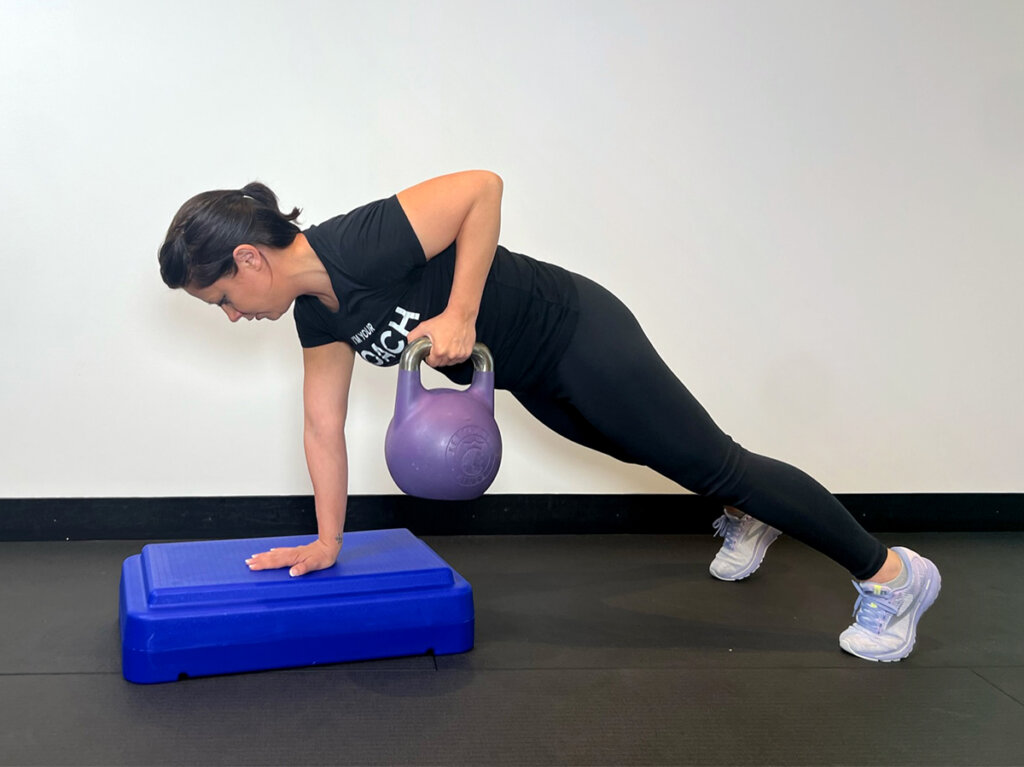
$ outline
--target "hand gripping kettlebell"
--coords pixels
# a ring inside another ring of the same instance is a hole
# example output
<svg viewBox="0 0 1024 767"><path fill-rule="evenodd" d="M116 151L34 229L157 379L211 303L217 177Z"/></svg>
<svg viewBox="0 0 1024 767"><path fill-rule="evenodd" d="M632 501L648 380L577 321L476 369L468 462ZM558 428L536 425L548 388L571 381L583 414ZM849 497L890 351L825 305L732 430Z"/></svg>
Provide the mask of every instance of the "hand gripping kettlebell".
<svg viewBox="0 0 1024 767"><path fill-rule="evenodd" d="M394 416L388 428L385 443L385 455L388 468L395 482L404 493L424 498L442 500L468 500L481 496L493 482L499 468L502 450L500 433L494 418L494 383L493 358L486 345L475 343L472 354L474 372L471 386L463 391L445 388L426 390L421 383L420 364L430 351L431 340L422 336L406 347L401 356Z"/></svg>

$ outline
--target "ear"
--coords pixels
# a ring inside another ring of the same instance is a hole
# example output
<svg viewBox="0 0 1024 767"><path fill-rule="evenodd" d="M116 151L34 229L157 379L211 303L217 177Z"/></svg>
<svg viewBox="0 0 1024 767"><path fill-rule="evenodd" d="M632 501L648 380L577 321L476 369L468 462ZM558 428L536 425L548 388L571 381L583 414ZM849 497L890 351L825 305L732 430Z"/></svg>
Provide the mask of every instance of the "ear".
<svg viewBox="0 0 1024 767"><path fill-rule="evenodd" d="M248 268L258 270L262 269L263 261L262 254L255 246L248 244L239 244L233 252L233 255L237 269Z"/></svg>

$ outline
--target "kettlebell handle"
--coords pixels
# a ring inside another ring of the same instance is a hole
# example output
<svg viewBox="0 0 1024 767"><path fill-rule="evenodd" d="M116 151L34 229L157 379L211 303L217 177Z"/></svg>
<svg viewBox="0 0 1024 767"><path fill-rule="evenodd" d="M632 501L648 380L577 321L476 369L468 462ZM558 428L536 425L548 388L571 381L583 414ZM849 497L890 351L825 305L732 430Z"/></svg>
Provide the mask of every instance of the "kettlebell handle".
<svg viewBox="0 0 1024 767"><path fill-rule="evenodd" d="M432 343L429 337L424 336L410 343L402 353L400 360L400 370L407 371L417 371L422 361L430 354ZM494 362L493 357L487 346L478 342L474 344L471 357L476 372L492 372L494 368Z"/></svg>

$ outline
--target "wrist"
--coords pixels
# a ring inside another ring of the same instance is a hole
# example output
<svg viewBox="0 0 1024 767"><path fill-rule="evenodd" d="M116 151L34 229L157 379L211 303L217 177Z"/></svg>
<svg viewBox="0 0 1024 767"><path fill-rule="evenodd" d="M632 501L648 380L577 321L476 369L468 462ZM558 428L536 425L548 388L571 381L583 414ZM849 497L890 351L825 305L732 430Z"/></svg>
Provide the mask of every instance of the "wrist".
<svg viewBox="0 0 1024 767"><path fill-rule="evenodd" d="M342 542L343 534L339 533L332 537L318 536L318 542L325 546L330 550L337 551L342 547Z"/></svg>
<svg viewBox="0 0 1024 767"><path fill-rule="evenodd" d="M475 324L479 311L479 304L472 304L468 302L449 301L445 311L450 316L460 322L467 324Z"/></svg>

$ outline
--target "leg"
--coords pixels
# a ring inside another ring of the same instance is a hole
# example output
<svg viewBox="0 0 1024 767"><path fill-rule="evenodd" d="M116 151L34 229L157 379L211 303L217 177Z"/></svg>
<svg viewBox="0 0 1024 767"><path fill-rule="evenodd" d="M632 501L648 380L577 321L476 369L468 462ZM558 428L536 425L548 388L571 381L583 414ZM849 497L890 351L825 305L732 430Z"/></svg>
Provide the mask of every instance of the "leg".
<svg viewBox="0 0 1024 767"><path fill-rule="evenodd" d="M889 553L886 547L863 529L846 509L826 489L802 471L780 461L749 452L725 434L658 355L630 311L610 293L592 281L576 276L580 299L580 318L577 331L555 373L552 389L557 398L566 402L620 453L650 467L698 494L714 497L815 548L849 570L857 579L869 579L882 569Z"/></svg>
<svg viewBox="0 0 1024 767"><path fill-rule="evenodd" d="M576 410L568 400L551 395L529 392L512 391L511 393L529 413L550 429L573 442L629 463L638 463L623 451L621 447L604 435Z"/></svg>

